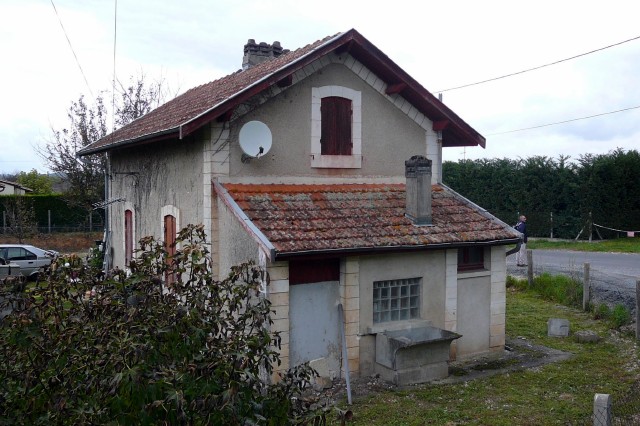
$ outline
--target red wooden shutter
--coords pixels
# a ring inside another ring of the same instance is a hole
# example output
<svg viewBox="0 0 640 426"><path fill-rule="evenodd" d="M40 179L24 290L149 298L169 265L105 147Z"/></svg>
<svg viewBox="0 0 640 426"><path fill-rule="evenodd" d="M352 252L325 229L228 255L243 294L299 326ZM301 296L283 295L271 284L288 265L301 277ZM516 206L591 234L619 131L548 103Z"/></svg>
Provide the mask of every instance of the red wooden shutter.
<svg viewBox="0 0 640 426"><path fill-rule="evenodd" d="M346 98L336 97L326 97L321 99L321 155L351 155L352 151L352 142L351 138L352 130L352 115L351 100Z"/></svg>
<svg viewBox="0 0 640 426"><path fill-rule="evenodd" d="M176 219L173 215L168 215L164 217L164 248L167 253L166 263L169 268L171 268L171 262L172 258L175 254L176 248L175 249L176 235ZM165 280L166 284L172 284L175 280L175 274L169 269L165 274Z"/></svg>
<svg viewBox="0 0 640 426"><path fill-rule="evenodd" d="M133 220L133 214L131 210L125 210L125 216L124 220L125 226L125 233L124 240L125 246L125 265L128 266L132 259L133 255Z"/></svg>

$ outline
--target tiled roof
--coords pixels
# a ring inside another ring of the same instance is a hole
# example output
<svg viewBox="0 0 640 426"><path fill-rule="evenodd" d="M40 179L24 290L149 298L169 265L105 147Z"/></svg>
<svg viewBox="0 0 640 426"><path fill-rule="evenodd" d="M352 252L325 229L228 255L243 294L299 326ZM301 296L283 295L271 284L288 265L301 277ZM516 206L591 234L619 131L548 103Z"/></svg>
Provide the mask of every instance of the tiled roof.
<svg viewBox="0 0 640 426"><path fill-rule="evenodd" d="M280 254L289 254L346 250L393 249L429 246L460 245L471 242L493 243L517 238L518 234L509 227L444 186L432 185L433 226L414 226L405 215L405 184L292 185L272 184L255 185L239 184L223 184L229 195L257 228L261 231Z"/></svg>
<svg viewBox="0 0 640 426"><path fill-rule="evenodd" d="M240 70L214 81L193 88L172 100L164 104L140 118L117 130L86 148L93 150L109 145L116 145L121 142L152 135L162 134L169 131L176 131L179 127L226 100L281 68L285 65L310 52L335 36L324 38L297 50L285 53L276 58L269 60L245 70Z"/></svg>
<svg viewBox="0 0 640 426"><path fill-rule="evenodd" d="M478 133L377 48L353 29L346 32L327 37L294 51L284 53L277 57L211 82L191 89L136 120L80 150L79 155L92 154L139 142L150 142L167 138L180 139L206 123L223 116L245 100L276 84L313 61L333 51L347 52L377 74L386 83L399 88L397 92L433 121L437 121L443 125L443 146L485 146L485 138Z"/></svg>

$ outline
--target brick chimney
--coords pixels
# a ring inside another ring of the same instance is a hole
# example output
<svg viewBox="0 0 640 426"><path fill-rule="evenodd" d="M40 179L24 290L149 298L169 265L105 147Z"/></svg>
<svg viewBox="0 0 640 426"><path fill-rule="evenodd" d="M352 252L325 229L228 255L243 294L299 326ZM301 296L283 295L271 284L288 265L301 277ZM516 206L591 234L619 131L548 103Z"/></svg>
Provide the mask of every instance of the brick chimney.
<svg viewBox="0 0 640 426"><path fill-rule="evenodd" d="M432 225L432 192L431 187L432 165L432 161L423 156L417 155L405 161L406 193L406 216L413 221L414 225Z"/></svg>
<svg viewBox="0 0 640 426"><path fill-rule="evenodd" d="M245 70L253 66L261 63L267 60L280 56L282 54L290 51L282 48L279 41L274 41L271 45L265 42L256 43L254 39L249 39L248 42L244 46L244 54L243 58L242 69Z"/></svg>

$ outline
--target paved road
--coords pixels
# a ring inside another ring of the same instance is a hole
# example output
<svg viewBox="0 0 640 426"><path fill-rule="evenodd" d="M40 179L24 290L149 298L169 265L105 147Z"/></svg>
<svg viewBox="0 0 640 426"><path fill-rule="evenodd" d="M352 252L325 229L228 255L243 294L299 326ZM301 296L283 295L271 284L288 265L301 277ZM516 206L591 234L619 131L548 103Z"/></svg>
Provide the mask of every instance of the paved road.
<svg viewBox="0 0 640 426"><path fill-rule="evenodd" d="M553 274L565 274L583 280L584 264L589 262L593 296L596 302L612 304L622 303L631 311L635 311L635 297L636 281L640 279L640 254L588 252L553 250L533 250L533 262L535 275L545 272ZM515 264L515 255L507 257L507 268L509 274L518 275L526 274L526 268L518 268Z"/></svg>

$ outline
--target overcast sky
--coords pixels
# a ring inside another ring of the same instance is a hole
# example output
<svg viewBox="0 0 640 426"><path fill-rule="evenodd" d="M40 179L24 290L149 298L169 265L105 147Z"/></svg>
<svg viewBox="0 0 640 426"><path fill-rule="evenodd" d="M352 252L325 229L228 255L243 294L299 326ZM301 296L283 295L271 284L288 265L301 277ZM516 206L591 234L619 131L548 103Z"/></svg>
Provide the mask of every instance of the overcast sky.
<svg viewBox="0 0 640 426"><path fill-rule="evenodd" d="M432 93L552 63L640 36L640 3L636 1L493 1L377 1L325 0L321 2L291 1L117 0L117 14L114 0L2 0L0 7L0 85L0 173L31 170L48 171L34 149L51 137L51 128L61 129L69 124L65 114L71 102L83 94L89 101L103 90L110 90L114 67L114 25L116 29L115 67L117 79L127 82L130 76L143 72L149 80L163 79L173 92L181 92L241 69L243 46L249 38L270 43L278 39L284 48L293 50L324 37L355 28ZM640 106L640 38L552 66L487 83L443 92L443 101L464 120L487 138L487 148L445 148L444 160L491 158L570 155L574 159L585 153L603 154L617 148L640 150L640 108L569 123L516 132L511 131Z"/></svg>

